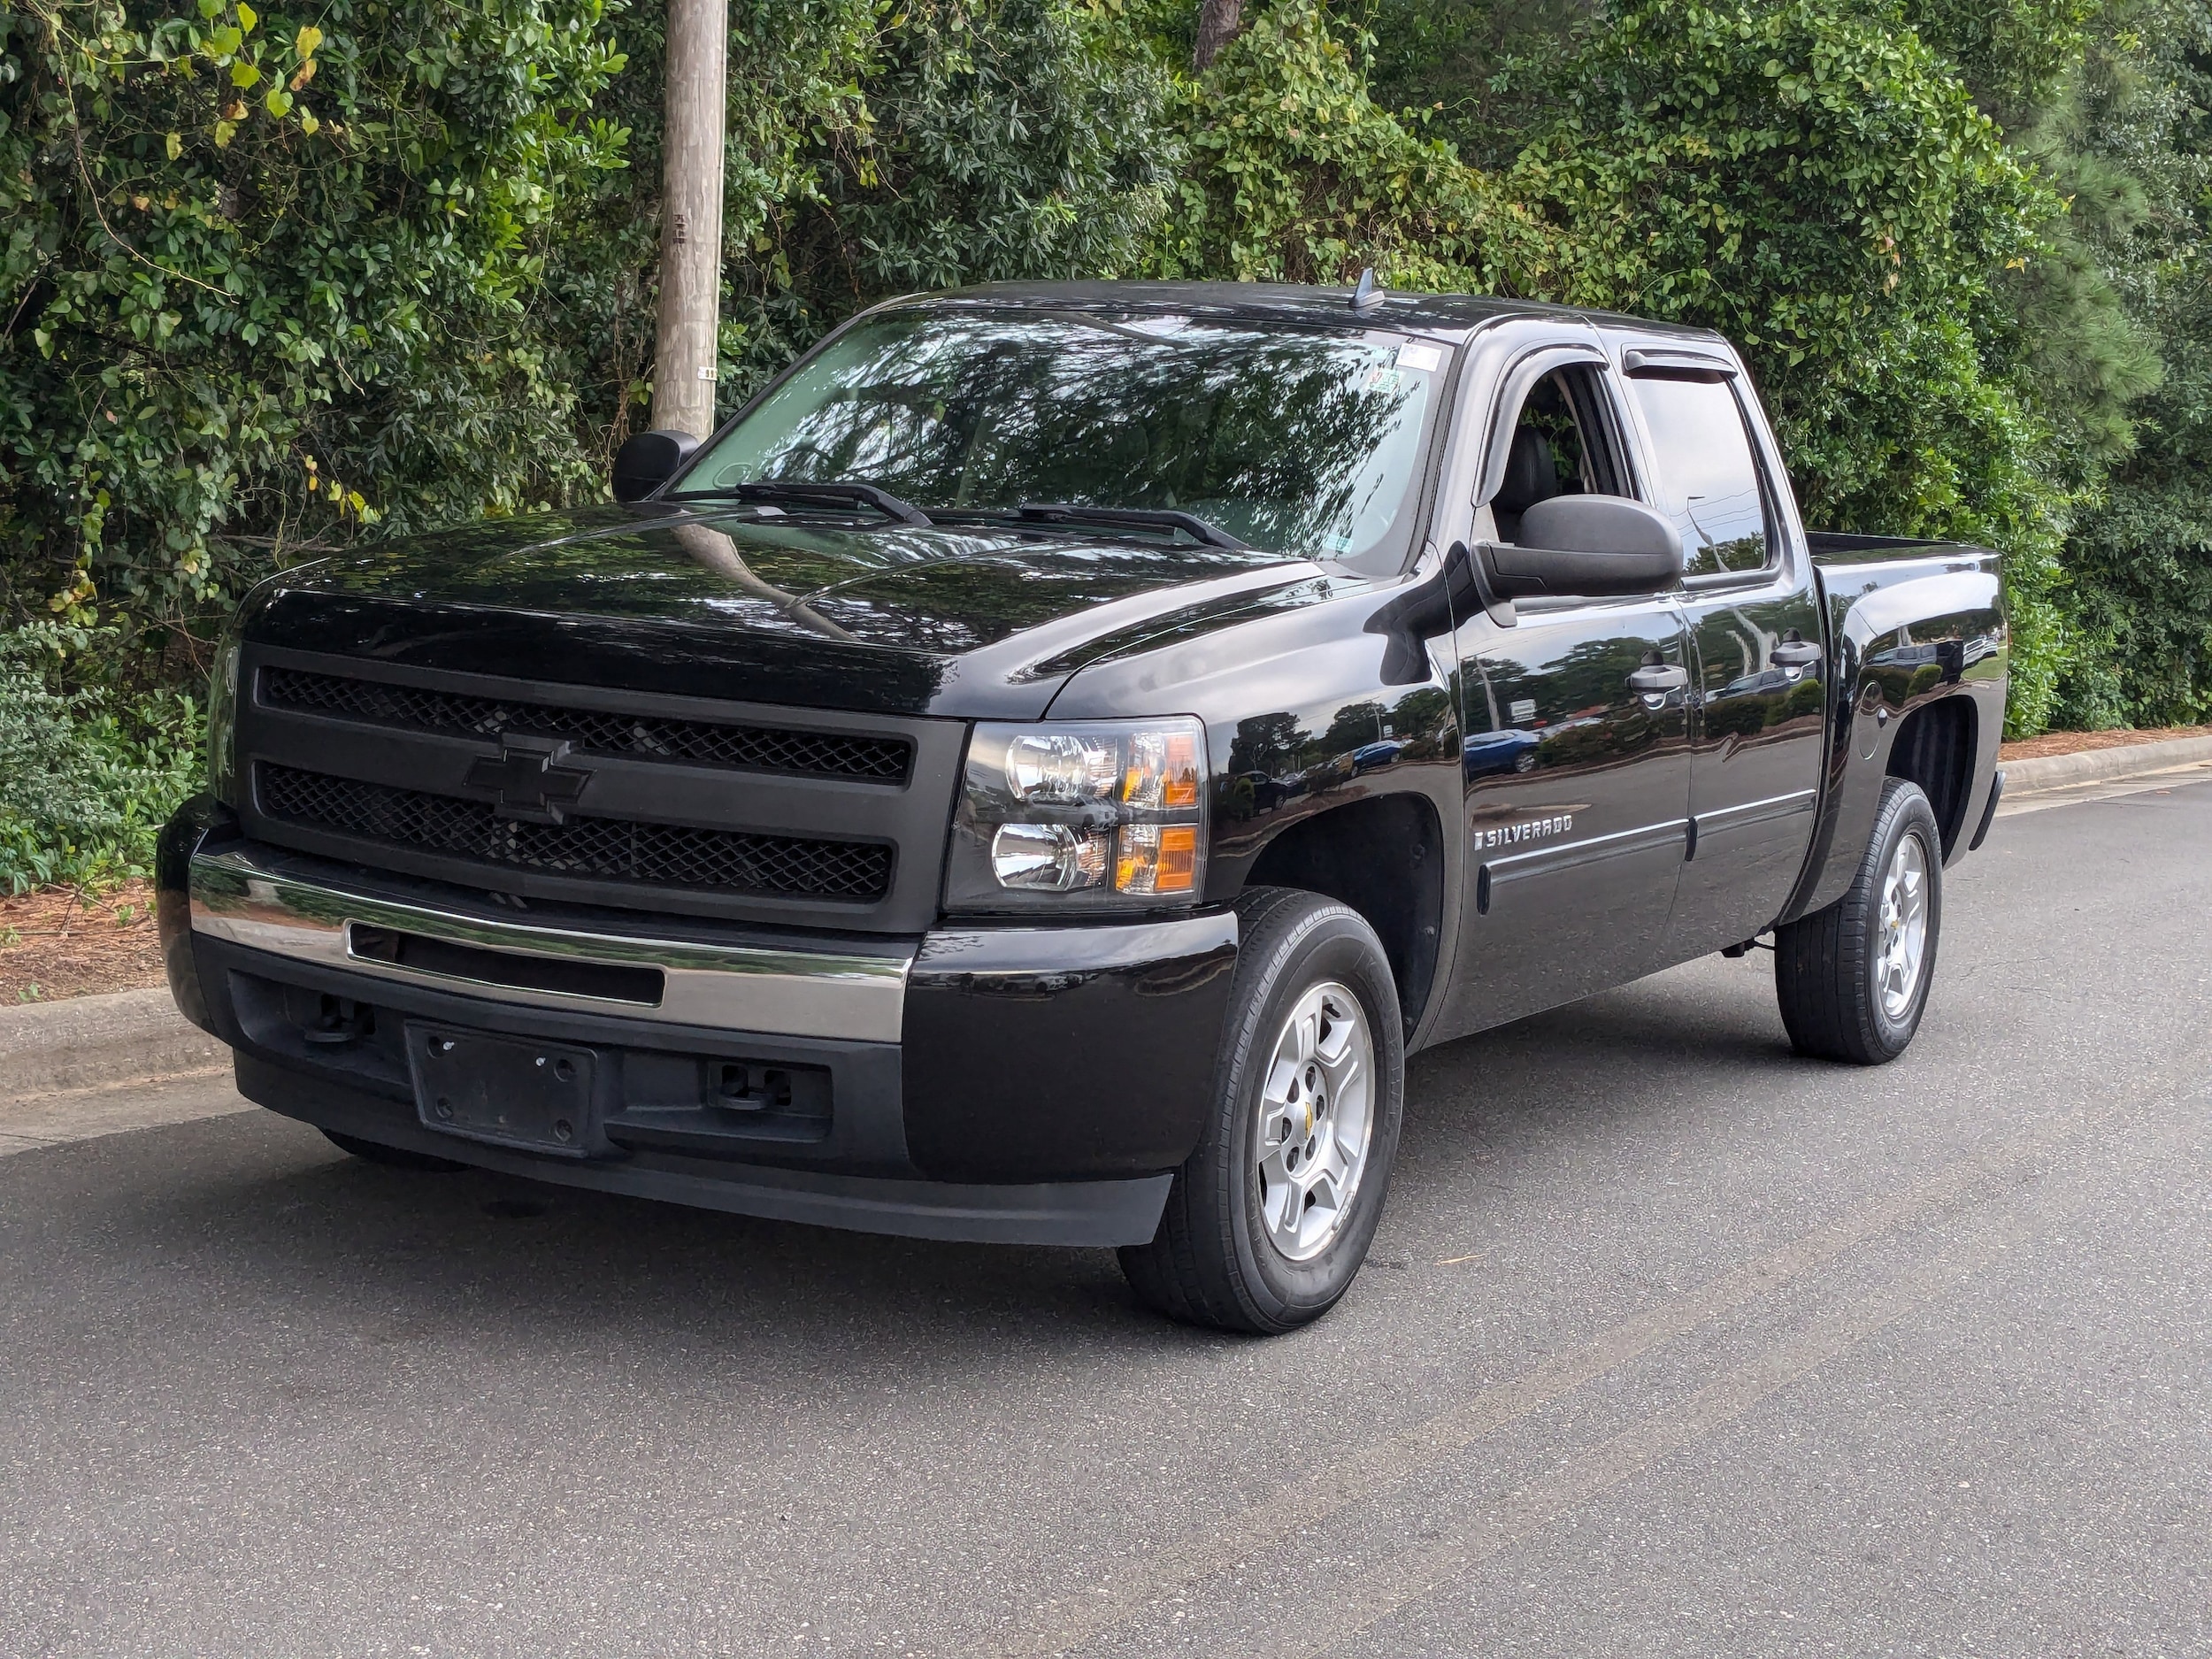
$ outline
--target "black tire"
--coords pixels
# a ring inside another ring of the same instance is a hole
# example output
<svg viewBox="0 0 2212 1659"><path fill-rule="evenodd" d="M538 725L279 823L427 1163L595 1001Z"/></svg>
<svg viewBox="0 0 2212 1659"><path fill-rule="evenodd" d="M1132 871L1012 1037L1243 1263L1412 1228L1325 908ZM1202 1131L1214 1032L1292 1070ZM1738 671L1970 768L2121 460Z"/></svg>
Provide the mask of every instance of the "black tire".
<svg viewBox="0 0 2212 1659"><path fill-rule="evenodd" d="M1305 891L1256 889L1240 902L1240 944L1207 1124L1199 1145L1176 1176L1157 1233L1148 1244L1120 1250L1122 1270L1139 1295L1159 1312L1186 1323L1256 1334L1279 1334L1309 1323L1334 1305L1356 1277L1378 1225L1397 1149L1403 1101L1403 1033L1394 979L1381 944L1365 920L1343 904ZM1365 1022L1374 1059L1366 1158L1334 1233L1310 1260L1293 1261L1272 1243L1261 1210L1259 1166L1261 1091L1290 1012L1308 992L1333 983L1350 991Z"/></svg>
<svg viewBox="0 0 2212 1659"><path fill-rule="evenodd" d="M1849 889L1837 902L1776 930L1776 989L1784 1023L1795 1050L1805 1056L1869 1065L1885 1064L1902 1054L1914 1037L1925 1009L1935 971L1941 918L1941 836L1930 803L1916 784L1893 778L1886 781L1865 856ZM1884 882L1905 839L1916 838L1925 877L1925 935L1915 985L1901 1009L1889 1009L1878 982L1882 970Z"/></svg>
<svg viewBox="0 0 2212 1659"><path fill-rule="evenodd" d="M465 1164L428 1154L386 1145L326 1129L321 1131L331 1142L351 1156L381 1166L419 1172L443 1173L457 1171L470 1167Z"/></svg>

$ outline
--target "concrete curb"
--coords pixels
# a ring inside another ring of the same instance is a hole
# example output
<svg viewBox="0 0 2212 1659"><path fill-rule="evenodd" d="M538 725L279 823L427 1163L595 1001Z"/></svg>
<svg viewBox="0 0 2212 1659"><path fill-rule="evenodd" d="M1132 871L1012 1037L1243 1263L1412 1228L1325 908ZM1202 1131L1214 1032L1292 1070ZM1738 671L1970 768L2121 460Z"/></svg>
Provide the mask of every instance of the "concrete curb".
<svg viewBox="0 0 2212 1659"><path fill-rule="evenodd" d="M190 1025L179 1014L166 987L104 994L0 1009L0 1100L12 1100L152 1077L212 1071L227 1061L229 1050L219 1040Z"/></svg>
<svg viewBox="0 0 2212 1659"><path fill-rule="evenodd" d="M2007 776L2006 799L2088 782L2135 776L2212 759L2212 736L2166 740L2082 751L2072 754L2000 763Z"/></svg>

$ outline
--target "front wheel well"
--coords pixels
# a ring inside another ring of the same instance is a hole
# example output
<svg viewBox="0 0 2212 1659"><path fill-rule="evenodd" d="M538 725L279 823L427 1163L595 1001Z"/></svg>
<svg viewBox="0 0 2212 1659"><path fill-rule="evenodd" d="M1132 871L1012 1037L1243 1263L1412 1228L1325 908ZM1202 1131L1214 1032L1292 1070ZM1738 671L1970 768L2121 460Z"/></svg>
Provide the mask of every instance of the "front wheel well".
<svg viewBox="0 0 2212 1659"><path fill-rule="evenodd" d="M1282 887L1315 892L1340 902L1362 916L1376 932L1389 962L1409 1033L1426 1002L1435 972L1442 912L1443 852L1439 817L1432 803L1418 795L1397 794L1356 801L1308 818L1286 828L1268 843L1246 877L1247 887Z"/></svg>
<svg viewBox="0 0 2212 1659"><path fill-rule="evenodd" d="M1977 740L1977 710L1970 697L1950 695L1932 702L1907 715L1893 741L1886 774L1916 784L1927 797L1935 815L1947 862L1966 828L1965 818L1972 786Z"/></svg>

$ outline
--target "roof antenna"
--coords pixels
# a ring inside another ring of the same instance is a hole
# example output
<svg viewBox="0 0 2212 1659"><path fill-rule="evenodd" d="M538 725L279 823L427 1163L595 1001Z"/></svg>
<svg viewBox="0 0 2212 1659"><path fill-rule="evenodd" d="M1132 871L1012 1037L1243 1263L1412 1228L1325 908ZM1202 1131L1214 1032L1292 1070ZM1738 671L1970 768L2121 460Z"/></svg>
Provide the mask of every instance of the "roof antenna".
<svg viewBox="0 0 2212 1659"><path fill-rule="evenodd" d="M1382 303L1384 296L1372 267L1365 267L1361 273L1350 303L1355 311L1364 311Z"/></svg>

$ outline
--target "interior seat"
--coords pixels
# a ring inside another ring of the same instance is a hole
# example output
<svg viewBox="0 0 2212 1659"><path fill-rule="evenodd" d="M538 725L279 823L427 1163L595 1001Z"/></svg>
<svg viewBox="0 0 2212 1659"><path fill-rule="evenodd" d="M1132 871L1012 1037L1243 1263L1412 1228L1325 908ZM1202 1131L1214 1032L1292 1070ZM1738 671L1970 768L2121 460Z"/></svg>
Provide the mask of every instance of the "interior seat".
<svg viewBox="0 0 2212 1659"><path fill-rule="evenodd" d="M1502 483L1490 503L1501 540L1517 543L1521 516L1530 506L1562 493L1554 451L1541 431L1526 425L1517 427L1509 450Z"/></svg>

